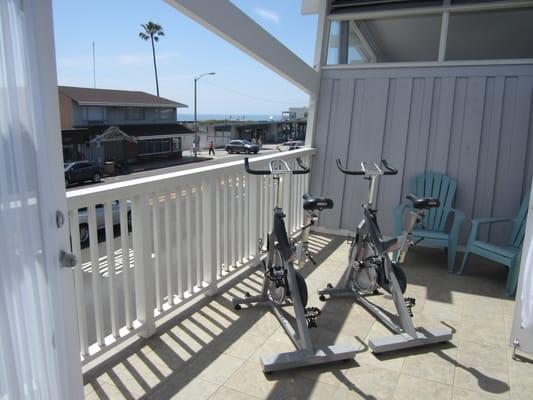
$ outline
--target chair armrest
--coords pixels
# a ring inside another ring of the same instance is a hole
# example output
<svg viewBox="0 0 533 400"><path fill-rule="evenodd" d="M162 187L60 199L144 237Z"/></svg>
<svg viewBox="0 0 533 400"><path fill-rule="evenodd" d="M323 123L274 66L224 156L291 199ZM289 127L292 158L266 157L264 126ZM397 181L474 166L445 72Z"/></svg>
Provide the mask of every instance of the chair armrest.
<svg viewBox="0 0 533 400"><path fill-rule="evenodd" d="M513 220L513 218L483 218L479 219L473 219L472 222L473 226L475 223L476 225L485 224L498 223L505 222L509 222Z"/></svg>
<svg viewBox="0 0 533 400"><path fill-rule="evenodd" d="M403 231L403 216L406 209L410 208L410 205L407 203L403 203L393 209L393 213L395 225L395 234L398 235Z"/></svg>
<svg viewBox="0 0 533 400"><path fill-rule="evenodd" d="M453 220L450 232L450 240L453 240L457 242L459 236L460 230L462 224L466 218L466 214L462 211L452 208L443 208L443 212L447 220L452 213L453 215Z"/></svg>
<svg viewBox="0 0 533 400"><path fill-rule="evenodd" d="M469 245L474 241L477 239L478 234L480 225L484 224L488 224L505 222L509 222L513 220L512 218L484 218L480 219L473 219L472 221L472 225L471 230L468 241L468 245Z"/></svg>

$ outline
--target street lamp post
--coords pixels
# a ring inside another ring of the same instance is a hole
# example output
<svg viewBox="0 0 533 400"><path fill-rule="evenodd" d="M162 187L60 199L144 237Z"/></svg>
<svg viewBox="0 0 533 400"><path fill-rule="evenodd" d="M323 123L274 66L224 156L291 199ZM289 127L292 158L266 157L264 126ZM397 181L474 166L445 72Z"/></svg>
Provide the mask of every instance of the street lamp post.
<svg viewBox="0 0 533 400"><path fill-rule="evenodd" d="M197 81L201 79L203 77L209 75L215 75L215 72L208 72L210 73L205 73L198 76L194 78L194 124L195 136L194 143L195 155L197 155L199 144L198 128L197 113Z"/></svg>

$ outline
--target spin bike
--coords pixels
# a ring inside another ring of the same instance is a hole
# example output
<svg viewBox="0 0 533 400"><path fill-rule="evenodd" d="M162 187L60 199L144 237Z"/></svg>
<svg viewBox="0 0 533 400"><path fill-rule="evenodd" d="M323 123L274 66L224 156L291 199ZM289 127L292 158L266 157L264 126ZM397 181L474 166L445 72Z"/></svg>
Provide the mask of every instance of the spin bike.
<svg viewBox="0 0 533 400"><path fill-rule="evenodd" d="M377 220L376 195L378 179L383 175L397 175L397 170L390 167L384 159L379 166L374 162L362 161L360 171L349 171L342 167L339 159L337 159L337 168L346 175L360 175L369 181L368 202L362 206L364 216L357 228L355 237L350 242L349 262L344 274L336 289L329 283L325 289L319 290L320 300L324 301L335 296L351 296L395 334L388 336L369 339L369 346L374 353L382 353L448 341L452 336L451 330L445 327L428 330L423 328L415 329L412 319L412 308L415 304L415 298L403 298L407 285L406 277L400 266L404 260L410 245L409 235L418 221L422 221L426 209L439 207L439 200L434 198L419 198L411 194L407 196L413 206L407 217L405 228L401 235L388 241L383 239ZM392 315L370 301L367 297L379 294L378 286L391 294L398 316ZM396 262L390 257L393 252L397 253Z"/></svg>
<svg viewBox="0 0 533 400"><path fill-rule="evenodd" d="M312 342L309 329L316 326L316 319L320 313L319 309L314 307L306 308L308 297L307 287L304 278L294 269L293 262L301 255L309 255L305 245L311 225L313 225L319 211L333 207L333 203L330 199L313 197L308 194L304 195L304 208L306 215L302 242L295 246L291 242L287 234L284 221L285 215L282 208L283 190L283 174L305 174L309 172L301 160L296 160L301 169L291 170L285 160L272 160L269 164L269 170L254 170L250 168L248 158L245 158L245 169L247 173L254 175L272 175L276 185L276 201L274 210L273 227L272 232L268 235L267 246L267 259L263 261L264 275L261 294L254 297L246 292L244 297L231 299L236 310L240 310L242 304L265 306L270 308L296 347L296 351L261 356L261 364L265 373L281 370L339 361L354 358L357 349L350 345L339 345L315 347ZM296 328L291 323L282 307L292 305L296 323Z"/></svg>

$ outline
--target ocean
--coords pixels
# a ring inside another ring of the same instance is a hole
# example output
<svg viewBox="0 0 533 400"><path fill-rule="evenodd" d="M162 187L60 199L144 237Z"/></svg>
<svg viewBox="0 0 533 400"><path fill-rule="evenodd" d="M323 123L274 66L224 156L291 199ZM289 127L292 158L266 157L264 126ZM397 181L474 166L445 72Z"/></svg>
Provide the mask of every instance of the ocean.
<svg viewBox="0 0 533 400"><path fill-rule="evenodd" d="M268 120L281 121L281 114L276 115L274 114L243 114L239 115L235 114L198 114L198 121L213 120L227 120L262 121L270 121ZM194 121L194 114L180 114L178 110L177 121Z"/></svg>

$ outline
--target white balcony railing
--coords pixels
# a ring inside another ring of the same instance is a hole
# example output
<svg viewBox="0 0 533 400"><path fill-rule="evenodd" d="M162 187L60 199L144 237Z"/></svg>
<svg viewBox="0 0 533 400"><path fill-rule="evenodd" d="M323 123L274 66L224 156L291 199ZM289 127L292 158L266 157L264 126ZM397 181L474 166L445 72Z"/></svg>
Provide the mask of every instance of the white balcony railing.
<svg viewBox="0 0 533 400"><path fill-rule="evenodd" d="M214 294L219 281L243 265L252 264L258 255L258 245L260 238L264 241L272 223L272 211L274 203L274 189L271 177L253 176L245 173L242 160L226 163L71 191L67 193L72 249L79 261L74 271L82 363L86 362L134 334L147 337L154 333L157 319L201 293ZM302 196L308 186L308 175L294 175L285 177L284 203L287 230L293 234L303 224ZM300 149L294 151L258 157L251 162L254 168L265 168L269 160L281 158L294 165L298 156L309 164L313 149ZM89 235L88 247L80 244L80 224L88 227Z"/></svg>

